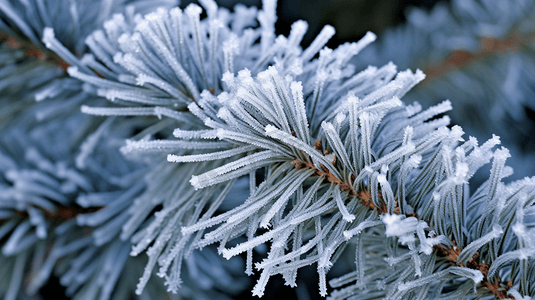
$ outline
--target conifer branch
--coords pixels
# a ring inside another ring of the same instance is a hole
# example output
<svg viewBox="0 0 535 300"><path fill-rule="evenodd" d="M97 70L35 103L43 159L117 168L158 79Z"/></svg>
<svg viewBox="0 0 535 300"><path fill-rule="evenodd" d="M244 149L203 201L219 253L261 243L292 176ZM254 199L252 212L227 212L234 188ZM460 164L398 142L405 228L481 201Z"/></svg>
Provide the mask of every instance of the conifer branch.
<svg viewBox="0 0 535 300"><path fill-rule="evenodd" d="M70 295L84 299L126 299L138 295L159 300L172 294L221 299L220 289L233 296L245 289L248 280L237 274L260 275L251 293L262 298L271 277L281 274L287 286L296 286L302 267L312 265L317 269L319 294L337 299L356 297L375 299L477 298L526 299L535 295L535 178L506 183L502 180L513 172L506 164L510 155L496 135L480 145L476 138L463 139L464 131L442 115L453 108L448 100L424 110L420 104L406 105L404 96L427 76L420 70L399 72L393 63L363 69L349 62L376 38L369 32L359 41L331 49L324 46L336 32L328 24L307 48L300 45L308 26L303 20L294 23L288 36L275 34L276 0L265 0L261 10L238 5L233 12L218 7L214 0L204 0L180 10L172 1L160 0L161 8L153 9L154 1L130 0L128 8L118 2L101 0L102 17L93 13L84 2L59 2L13 0L0 3L0 27L7 33L0 36L8 50L32 57L28 66L19 65L17 55L10 55L0 71L15 76L10 83L0 76L0 89L12 97L32 98L32 105L17 105L0 99L14 116L0 122L0 226L2 274L10 280L0 284L0 295L10 299L34 295L55 273ZM442 74L454 66L521 50L523 38L478 39L483 45L463 62L454 59L430 71ZM346 249L354 250L355 270L328 282L328 272L346 258ZM72 33L50 18L61 5L70 8L60 20L72 22ZM491 3L470 1L454 6L462 12L472 12ZM474 192L476 171L491 163L490 174ZM44 71L40 75L17 72L24 69ZM35 20L23 11L34 6ZM232 262L244 258L245 269ZM414 15L414 25L426 16ZM520 14L518 7L501 4ZM50 69L59 69L49 78Z"/></svg>

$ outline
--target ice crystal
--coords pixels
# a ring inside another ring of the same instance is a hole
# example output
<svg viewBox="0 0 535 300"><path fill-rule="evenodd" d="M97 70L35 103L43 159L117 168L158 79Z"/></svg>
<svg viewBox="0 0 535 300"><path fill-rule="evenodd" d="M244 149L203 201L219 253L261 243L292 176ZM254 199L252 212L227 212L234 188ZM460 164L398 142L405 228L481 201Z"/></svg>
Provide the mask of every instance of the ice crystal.
<svg viewBox="0 0 535 300"><path fill-rule="evenodd" d="M143 298L179 297L201 299L233 297L248 285L242 272L259 275L251 294L262 298L271 277L281 275L286 285L296 287L301 268L311 265L317 269L319 294L334 299L508 298L526 299L535 295L534 247L535 191L533 177L510 183L501 181L513 172L506 164L510 154L495 135L480 145L475 137L463 138L465 131L442 115L453 108L448 100L424 110L419 103L405 104L405 95L427 76L420 70L399 72L393 63L362 68L350 63L376 36L368 32L361 40L331 49L325 46L336 31L327 24L307 48L300 45L308 26L305 21L294 22L288 36L275 35L276 0L263 0L262 10L236 5L232 12L208 0L182 8L172 7L172 1L140 1L99 1L100 11L85 1L55 4L37 1L0 1L0 29L19 43L4 42L0 92L4 90L0 145L0 229L2 274L10 280L0 283L0 293L7 299L34 295L53 273L59 278L68 295L81 299L129 299L134 293ZM354 270L336 279L327 278L330 270L347 258L346 250L354 252ZM474 189L474 175L487 164L491 173L483 184ZM12 100L19 96L24 106ZM25 55L31 49L37 57Z"/></svg>

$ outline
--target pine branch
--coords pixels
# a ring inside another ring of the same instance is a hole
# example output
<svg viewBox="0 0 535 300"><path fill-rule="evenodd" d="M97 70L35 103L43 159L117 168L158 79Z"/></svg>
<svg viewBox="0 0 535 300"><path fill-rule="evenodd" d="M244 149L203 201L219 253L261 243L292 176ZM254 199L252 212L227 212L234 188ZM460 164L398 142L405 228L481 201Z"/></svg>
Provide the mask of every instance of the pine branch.
<svg viewBox="0 0 535 300"><path fill-rule="evenodd" d="M128 151L176 149L177 153L167 156L170 162L214 161L209 171L192 177L191 182L197 193L182 187L171 189L203 203L213 202L208 195L225 183L266 168L266 181L259 186L251 182L251 196L240 206L214 217L210 214L202 217L195 212L181 231L180 247L201 248L219 241L219 251L227 258L250 251L256 246L271 241L272 245L266 260L255 266L263 272L252 294L261 296L269 277L280 272L292 286L292 274L303 264L317 263L322 296L326 293L325 274L344 243L342 236L349 237L381 219L387 226L387 235L398 237L403 245L408 243L415 264L414 275L407 273L403 276L423 276L420 257L414 241L416 218L395 219L395 213L420 216L423 228L433 226L439 234L433 238L418 234L423 252L432 256L431 245L453 245L449 239L462 241L458 248L471 251L498 237L494 231L476 240L461 231L465 219L463 203L471 203L460 193L456 199L449 199L451 191L464 189L467 180L494 155L489 150L499 142L494 138L479 148L473 139L463 145L455 146L463 133L458 127L450 131L440 127L449 124L447 118L424 122L449 109L449 101L416 116L417 108L405 108L399 99L424 76L420 73L401 72L391 83L392 67L388 65L380 69L370 68L356 75L342 64L374 38L368 35L361 42L334 50L322 49L317 60L309 61L333 33L328 27L307 50L281 46L285 38L279 37L273 44L261 39L259 57L253 60L253 73L266 63L266 54L276 56L275 65L254 76L246 69L235 75L229 72L234 66L224 49L218 58L228 67L210 72L220 72L221 84L209 84L209 68L198 37L200 8L191 5L184 11L190 18L191 31L191 57L181 55L181 44L168 40L166 31L150 29L156 19L171 20L170 16L181 16L180 11L159 11L133 29L155 45L139 44L140 49L152 47L162 60L158 64L170 66L174 74L163 74L162 69L139 64L149 62L130 47L117 45L115 56L123 69L137 77L136 82L147 88L149 83L177 99L183 98L188 111L205 125L184 125L176 134L180 141L142 141L129 143ZM170 230L191 204L184 198L185 202L175 201L148 232L147 241L137 245L134 254L144 250L154 238L157 246L148 249L152 259L138 288L143 288L158 255L165 262L159 272L163 276L171 260L182 261L181 248L176 248L176 254L161 254L164 244L172 235ZM478 285L485 277L475 264L475 269L454 266L420 281L428 283L457 276L469 277ZM70 74L88 83L109 89L133 88L131 79L115 84L114 74L103 80L71 68ZM388 289L391 296L411 293L418 281L404 283L399 290ZM247 233L248 241L226 249L227 241ZM188 59L197 68L187 70L177 66L178 61L170 56L173 51L182 63ZM307 241L298 237L298 230L312 230L317 236ZM181 202L186 207L178 211L171 223L161 226ZM302 24L297 22L288 39L302 35ZM268 29L275 13L271 10L260 23ZM411 224L403 233L392 228L397 222ZM227 35L235 39L249 40L247 35L238 31ZM420 175L414 175L408 188L402 184L415 168ZM298 242L289 252L282 250L291 238ZM97 114L114 115L119 110L101 108ZM164 82L169 75L176 76L175 87ZM184 155L181 149L201 150L200 154ZM263 28L259 36L270 40L273 35ZM291 63L289 53L295 53L298 60ZM212 30L213 22L206 22L206 32ZM181 167L191 174L193 169L186 164ZM269 230L255 236L258 227ZM453 205L454 212L446 212L446 205ZM222 152L210 152L210 147L221 148ZM157 239L157 228L166 228ZM311 137L318 137L319 142L311 144ZM202 237L205 229L217 227ZM174 45L167 50L162 41ZM189 240L192 233L198 233L194 241ZM291 67L296 64L305 66L296 70ZM349 92L342 102L337 98ZM101 62L112 61L102 55ZM403 140L395 137L404 132ZM117 67L107 62L111 70ZM213 139L210 144L201 139ZM499 174L493 182L502 180ZM182 119L173 117L180 125ZM212 11L209 21L216 15ZM322 227L321 218L327 221ZM186 112L181 105L178 110Z"/></svg>
<svg viewBox="0 0 535 300"><path fill-rule="evenodd" d="M88 11L87 15L76 14L86 4L73 3L68 15L74 20L74 32L67 33L50 18L52 6L27 2L38 7L40 19L32 20L20 12L25 3L14 1L0 5L2 23L10 36L23 36L21 43L8 38L5 43L39 59L32 59L32 67L60 59L71 66L55 80L36 83L39 90L22 91L19 84L12 91L47 101L27 107L16 107L17 121L5 125L8 134L0 138L0 190L4 190L0 205L0 235L6 237L0 260L12 278L0 290L9 299L15 298L31 267L25 261L32 256L35 276L29 277L25 293L34 294L55 271L69 294L85 299L129 298L134 273L140 275L135 294L158 298L170 293L221 298L216 288L235 286L234 294L245 286L231 263L223 263L215 252L228 259L245 254L245 274L261 273L252 293L261 298L270 278L280 273L288 286L296 286L299 268L314 264L318 270L320 295L327 296L327 275L347 248L355 247L355 271L331 281L333 299L345 299L354 295L371 298L403 299L496 297L522 300L535 294L534 249L535 184L533 177L507 184L501 181L513 172L505 163L510 155L496 135L480 146L475 138L461 139L464 133L459 126L448 127L450 118L440 116L452 108L449 100L423 111L419 104L407 105L400 99L426 76L419 70L398 72L393 63L361 70L348 62L376 38L369 32L362 40L331 49L324 46L336 31L327 25L308 47L299 46L308 26L304 21L295 22L288 36L275 36L276 1L264 0L262 11L237 5L232 13L218 7L213 0L203 0L207 18L203 18L201 7L193 3L185 8L160 8L142 17L129 8L99 26L103 18ZM518 51L518 40L498 39L472 57L479 59L503 51ZM475 172L492 161L490 177L471 195ZM123 7L102 1L104 18ZM262 260L254 261L253 249L262 245L267 249ZM458 7L462 11L472 11L475 1ZM39 149L18 157L32 143ZM164 279L163 283L150 283L153 273ZM131 1L139 9L151 2ZM129 258L145 252L149 259ZM41 38L48 50L40 52ZM84 113L101 117L80 116L78 108ZM39 111L39 121L29 119ZM259 185L257 174L264 175Z"/></svg>

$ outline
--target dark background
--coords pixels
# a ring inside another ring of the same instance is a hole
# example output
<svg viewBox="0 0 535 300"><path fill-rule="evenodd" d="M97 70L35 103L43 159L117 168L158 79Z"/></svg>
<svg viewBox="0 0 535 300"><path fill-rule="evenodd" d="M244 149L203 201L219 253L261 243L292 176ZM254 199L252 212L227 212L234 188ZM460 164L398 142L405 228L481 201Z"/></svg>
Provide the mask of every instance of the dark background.
<svg viewBox="0 0 535 300"><path fill-rule="evenodd" d="M411 6L429 9L439 2L449 2L449 0L330 0L279 0L277 4L277 12L278 18L276 26L277 34L288 34L292 23L301 19L307 21L309 25L309 29L303 40L304 46L309 45L325 24L330 24L336 28L336 36L328 43L329 47L334 48L341 43L348 41L356 41L364 35L367 31L371 31L378 35L386 28L405 22L405 10ZM261 9L261 0L216 0L219 6L231 9L237 2L249 6L255 6ZM188 3L198 2L191 0L181 0L181 7L186 7Z"/></svg>

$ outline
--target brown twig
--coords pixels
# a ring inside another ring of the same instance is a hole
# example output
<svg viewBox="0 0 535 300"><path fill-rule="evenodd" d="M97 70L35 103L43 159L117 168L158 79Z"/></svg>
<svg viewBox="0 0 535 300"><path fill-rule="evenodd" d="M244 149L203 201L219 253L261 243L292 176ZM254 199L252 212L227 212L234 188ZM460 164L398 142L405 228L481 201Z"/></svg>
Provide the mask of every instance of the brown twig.
<svg viewBox="0 0 535 300"><path fill-rule="evenodd" d="M452 240L453 246L449 248L445 248L439 245L434 245L433 248L436 249L441 256L445 257L453 264L481 271L484 277L482 281L482 285L499 299L513 299L515 298L507 294L507 290L513 285L512 280L505 285L499 280L494 283L489 282L487 277L490 264L484 263L480 261L479 253L477 252L467 261L466 266L462 263L457 263L458 257L462 250L456 244L455 240ZM339 186L340 190L351 196L356 196L361 200L361 204L366 206L373 210L376 209L379 214L387 213L386 203L383 201L381 207L377 207L373 201L369 189L363 190L356 192L352 186L356 178L353 173L350 177L350 182L345 182L341 179L333 175L325 166L321 165L321 171L312 163L295 158L291 163L296 169L307 168L317 171L312 175L323 177L329 182ZM323 147L320 140L316 140L314 145L317 150L327 155L328 153ZM400 214L399 201L396 199L394 214ZM418 218L417 213L411 214L404 214L408 217L414 216ZM333 165L336 165L336 159L333 160ZM382 198L381 193L378 198Z"/></svg>
<svg viewBox="0 0 535 300"><path fill-rule="evenodd" d="M443 62L438 64L429 66L423 70L426 75L424 83L428 83L449 73L464 67L472 63L490 58L507 53L519 51L523 48L524 45L533 40L533 36L524 36L517 34L512 34L512 35L503 39L499 39L488 37L480 37L480 50L471 52L463 50L455 50L450 53Z"/></svg>
<svg viewBox="0 0 535 300"><path fill-rule="evenodd" d="M324 165L320 165L322 169L318 169L313 163L295 158L291 163L297 169L306 168L311 169L316 171L312 176L324 177L329 182L333 184L338 185L341 191L346 193L351 196L361 199L361 204L370 207L372 210L377 208L376 204L372 200L371 194L369 190L362 190L357 192L353 187L353 183L356 178L353 173L350 177L350 181L346 182L332 174ZM323 149L321 140L316 140L314 144L316 150L323 152L324 155L329 155L328 151ZM378 210L379 214L385 213L387 210L386 204L383 202L381 206ZM336 156L333 156L332 164L335 165L337 161ZM396 200L396 205L397 209L393 212L399 214L399 208Z"/></svg>
<svg viewBox="0 0 535 300"><path fill-rule="evenodd" d="M461 262L457 262L458 257L462 250L461 248L457 246L455 240L452 240L453 246L449 248L445 248L439 245L434 245L433 248L437 249L438 253L442 256L447 258L451 263L463 267L465 267L476 270L479 270L483 275L482 285L489 291L498 299L514 299L514 297L507 294L508 289L512 287L513 283L514 282L510 281L506 285L502 284L501 280L497 280L494 284L490 282L487 277L490 264L484 263L480 261L479 252L477 252L467 261L466 266Z"/></svg>
<svg viewBox="0 0 535 300"><path fill-rule="evenodd" d="M75 218L80 214L84 214L93 213L103 208L104 207L98 207L82 208L78 206L75 207L71 206L60 206L56 208L56 212L51 212L44 209L44 215L48 218L56 220L67 220Z"/></svg>
<svg viewBox="0 0 535 300"><path fill-rule="evenodd" d="M60 67L65 70L69 67L69 64L67 63L57 55L51 51L42 48L36 45L29 41L25 40L18 39L5 33L0 31L0 42L5 42L7 46L12 49L20 50L24 53L26 57L32 57L37 60L42 61L46 61L54 63Z"/></svg>

